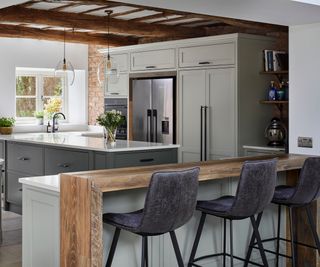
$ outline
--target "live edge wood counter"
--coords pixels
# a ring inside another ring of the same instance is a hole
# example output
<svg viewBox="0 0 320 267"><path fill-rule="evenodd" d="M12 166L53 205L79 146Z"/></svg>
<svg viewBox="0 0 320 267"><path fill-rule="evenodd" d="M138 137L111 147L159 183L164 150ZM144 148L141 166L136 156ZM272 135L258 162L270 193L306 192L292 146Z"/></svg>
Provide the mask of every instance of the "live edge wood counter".
<svg viewBox="0 0 320 267"><path fill-rule="evenodd" d="M250 157L222 160L181 164L176 164L116 169L63 174L61 175L60 196L60 267L102 267L103 246L102 241L102 193L107 192L135 189L148 187L152 173L156 171L171 170L176 170L199 166L200 170L199 181L205 181L239 176L244 161L273 158L271 156L261 156L257 157ZM298 171L301 168L307 156L295 155L290 154L278 156L278 160L277 171L286 171L288 179L296 179Z"/></svg>

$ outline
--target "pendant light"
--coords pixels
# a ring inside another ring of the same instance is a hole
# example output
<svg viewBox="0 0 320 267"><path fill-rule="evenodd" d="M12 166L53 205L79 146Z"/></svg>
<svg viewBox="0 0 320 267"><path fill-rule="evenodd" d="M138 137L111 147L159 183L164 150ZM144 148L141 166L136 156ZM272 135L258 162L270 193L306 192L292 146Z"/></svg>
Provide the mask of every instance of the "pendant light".
<svg viewBox="0 0 320 267"><path fill-rule="evenodd" d="M120 75L117 63L110 55L110 41L109 43L110 37L110 17L113 12L112 10L106 10L105 12L107 15L107 29L108 45L107 54L102 60L99 64L98 67L97 74L99 83L105 93L107 92L108 88L107 89L108 84L114 84L118 82Z"/></svg>
<svg viewBox="0 0 320 267"><path fill-rule="evenodd" d="M66 32L64 28L64 47L63 60L59 61L55 69L55 75L67 75L69 85L73 85L75 77L75 73L74 68L70 61L67 61L66 58Z"/></svg>

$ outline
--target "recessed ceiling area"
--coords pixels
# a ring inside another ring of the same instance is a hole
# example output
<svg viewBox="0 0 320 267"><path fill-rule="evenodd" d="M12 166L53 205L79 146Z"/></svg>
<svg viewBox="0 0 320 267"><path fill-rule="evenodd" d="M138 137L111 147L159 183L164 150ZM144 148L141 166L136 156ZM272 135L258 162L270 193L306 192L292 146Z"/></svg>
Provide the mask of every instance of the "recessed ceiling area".
<svg viewBox="0 0 320 267"><path fill-rule="evenodd" d="M276 24L290 26L320 22L320 6L310 5L310 3L319 4L320 0L301 0L301 2L290 0L195 0L131 0L126 0L125 2L133 4L152 6L160 8L176 9L187 12L192 12L225 17Z"/></svg>
<svg viewBox="0 0 320 267"><path fill-rule="evenodd" d="M61 41L92 44L105 45L109 42L111 46L120 46L163 41L207 36L232 33L247 33L265 35L272 35L280 33L288 34L288 27L267 23L261 23L218 16L208 15L203 13L187 12L176 9L161 8L154 6L139 5L120 1L94 0L90 1L84 0L55 1L43 0L31 0L15 5L0 9L0 37L28 38ZM107 34L107 11L112 11L110 19L110 35ZM186 2L172 1L176 3L180 2L180 10ZM196 0L199 2L204 0Z"/></svg>

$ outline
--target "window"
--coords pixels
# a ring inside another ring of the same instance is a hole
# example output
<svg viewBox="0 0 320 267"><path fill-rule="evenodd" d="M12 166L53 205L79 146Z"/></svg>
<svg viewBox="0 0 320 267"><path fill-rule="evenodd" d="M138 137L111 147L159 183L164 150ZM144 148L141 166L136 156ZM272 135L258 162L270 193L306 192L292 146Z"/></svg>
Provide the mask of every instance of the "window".
<svg viewBox="0 0 320 267"><path fill-rule="evenodd" d="M67 109L66 104L67 103L66 98L68 86L67 81L67 76L63 75L64 74L55 75L53 70L16 68L16 116L17 122L26 123L33 123L35 120L35 112L43 112L49 118L56 112L66 112Z"/></svg>

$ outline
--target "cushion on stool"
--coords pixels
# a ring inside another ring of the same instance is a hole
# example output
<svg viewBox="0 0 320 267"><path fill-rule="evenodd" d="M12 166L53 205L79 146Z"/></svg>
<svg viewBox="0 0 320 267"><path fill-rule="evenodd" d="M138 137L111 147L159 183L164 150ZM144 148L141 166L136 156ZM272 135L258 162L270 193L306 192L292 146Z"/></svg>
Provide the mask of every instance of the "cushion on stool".
<svg viewBox="0 0 320 267"><path fill-rule="evenodd" d="M129 230L133 232L141 225L141 223L143 215L143 209L129 213L108 213L103 215L103 222L110 224L118 228L124 229L125 230Z"/></svg>
<svg viewBox="0 0 320 267"><path fill-rule="evenodd" d="M235 198L234 196L224 196L219 198L218 199L206 201L198 201L197 204L197 210L201 211L205 213L211 214L220 213L224 213L229 212L234 202Z"/></svg>
<svg viewBox="0 0 320 267"><path fill-rule="evenodd" d="M284 185L280 185L275 188L275 190L272 202L282 201L287 200L291 198L295 192L296 188L291 186Z"/></svg>

